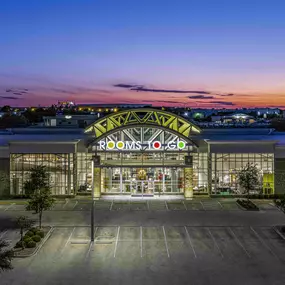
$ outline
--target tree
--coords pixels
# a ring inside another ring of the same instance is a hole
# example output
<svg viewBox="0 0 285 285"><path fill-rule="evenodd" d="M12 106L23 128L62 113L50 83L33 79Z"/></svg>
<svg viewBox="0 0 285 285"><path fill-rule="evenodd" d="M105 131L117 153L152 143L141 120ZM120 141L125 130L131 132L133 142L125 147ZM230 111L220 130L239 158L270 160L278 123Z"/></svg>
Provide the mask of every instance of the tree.
<svg viewBox="0 0 285 285"><path fill-rule="evenodd" d="M277 207L284 213L285 213L285 195L284 193L283 197L282 197L279 199L275 199L274 202Z"/></svg>
<svg viewBox="0 0 285 285"><path fill-rule="evenodd" d="M32 168L29 177L29 179L24 182L24 187L23 185L24 193L29 196L30 196L36 192L43 188L48 188L48 190L50 186L49 183L49 178L50 178L49 174L46 169L46 166L40 165Z"/></svg>
<svg viewBox="0 0 285 285"><path fill-rule="evenodd" d="M41 228L42 224L42 217L43 211L49 210L54 205L55 201L55 200L51 195L51 190L48 188L43 188L36 191L31 195L31 199L28 202L28 206L27 204L26 210L30 211L34 211L34 214L38 214L39 216L39 228Z"/></svg>
<svg viewBox="0 0 285 285"><path fill-rule="evenodd" d="M247 198L249 201L249 194L250 190L254 189L258 184L259 186L259 171L256 165L250 164L248 163L238 174L238 181L240 186L244 189L247 194Z"/></svg>
<svg viewBox="0 0 285 285"><path fill-rule="evenodd" d="M21 240L22 249L24 249L23 236L24 230L29 228L33 226L35 222L35 221L30 219L26 216L19 216L16 221L16 223L20 230Z"/></svg>
<svg viewBox="0 0 285 285"><path fill-rule="evenodd" d="M11 262L13 257L13 250L7 249L7 246L9 246L9 244L7 241L0 239L0 271L5 271L13 269Z"/></svg>
<svg viewBox="0 0 285 285"><path fill-rule="evenodd" d="M5 197L9 196L10 192L10 185L9 174L5 172L0 170L0 196L4 196Z"/></svg>

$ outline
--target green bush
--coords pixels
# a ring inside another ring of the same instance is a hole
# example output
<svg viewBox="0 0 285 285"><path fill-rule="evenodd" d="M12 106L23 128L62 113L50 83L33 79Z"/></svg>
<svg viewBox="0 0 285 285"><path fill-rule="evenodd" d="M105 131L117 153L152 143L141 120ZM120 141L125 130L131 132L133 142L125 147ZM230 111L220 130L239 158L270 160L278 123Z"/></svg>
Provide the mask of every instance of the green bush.
<svg viewBox="0 0 285 285"><path fill-rule="evenodd" d="M39 242L41 239L42 238L38 235L36 235L32 237L32 240L36 242Z"/></svg>
<svg viewBox="0 0 285 285"><path fill-rule="evenodd" d="M34 232L30 230L25 234L26 237L30 237L34 236Z"/></svg>
<svg viewBox="0 0 285 285"><path fill-rule="evenodd" d="M33 232L35 235L38 230L38 228L34 227L32 228L30 228L29 231Z"/></svg>
<svg viewBox="0 0 285 285"><path fill-rule="evenodd" d="M30 241L27 245L28 248L35 248L36 246L36 242L34 241Z"/></svg>
<svg viewBox="0 0 285 285"><path fill-rule="evenodd" d="M238 204L247 210L254 210L258 211L259 209L251 200L247 200L239 199L237 201Z"/></svg>
<svg viewBox="0 0 285 285"><path fill-rule="evenodd" d="M15 248L22 248L22 246L23 244L25 248L26 246L26 245L25 241L22 242L20 241L16 243Z"/></svg>
<svg viewBox="0 0 285 285"><path fill-rule="evenodd" d="M28 236L25 236L23 239L23 240L26 244L31 241L32 241L32 238Z"/></svg>
<svg viewBox="0 0 285 285"><path fill-rule="evenodd" d="M40 236L42 239L45 235L44 232L39 230L36 232L36 235Z"/></svg>

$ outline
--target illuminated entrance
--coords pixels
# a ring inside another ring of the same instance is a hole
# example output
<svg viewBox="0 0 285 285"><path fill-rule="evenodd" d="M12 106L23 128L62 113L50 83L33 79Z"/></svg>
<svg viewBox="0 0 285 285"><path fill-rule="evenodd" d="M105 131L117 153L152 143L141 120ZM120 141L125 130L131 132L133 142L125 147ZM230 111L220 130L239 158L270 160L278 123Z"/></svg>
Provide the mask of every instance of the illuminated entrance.
<svg viewBox="0 0 285 285"><path fill-rule="evenodd" d="M197 152L197 147L190 138L190 135L201 132L198 128L189 122L178 116L167 112L150 109L139 109L126 111L110 115L94 123L86 128L86 133L90 134L89 151L98 158L94 166L96 169L97 176L99 181L94 180L94 187L98 197L102 194L143 195L150 196L164 194L183 194L192 196L193 192L193 179L192 175L193 171L188 172L193 168L193 154Z"/></svg>

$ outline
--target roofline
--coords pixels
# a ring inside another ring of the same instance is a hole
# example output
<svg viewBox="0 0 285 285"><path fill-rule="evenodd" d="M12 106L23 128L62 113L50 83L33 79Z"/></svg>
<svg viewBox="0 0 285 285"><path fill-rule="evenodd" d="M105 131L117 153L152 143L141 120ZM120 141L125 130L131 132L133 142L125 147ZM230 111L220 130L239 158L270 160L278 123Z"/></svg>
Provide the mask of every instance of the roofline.
<svg viewBox="0 0 285 285"><path fill-rule="evenodd" d="M248 144L275 144L279 142L278 140L232 140L226 141L228 140L222 141L214 141L216 140L211 141L210 139L204 139L205 142L209 144L235 144L239 143Z"/></svg>
<svg viewBox="0 0 285 285"><path fill-rule="evenodd" d="M23 144L27 143L36 144L45 144L49 143L58 144L65 144L67 143L76 144L81 141L80 140L64 141L30 141L26 140L28 141L9 141L8 145L13 144Z"/></svg>

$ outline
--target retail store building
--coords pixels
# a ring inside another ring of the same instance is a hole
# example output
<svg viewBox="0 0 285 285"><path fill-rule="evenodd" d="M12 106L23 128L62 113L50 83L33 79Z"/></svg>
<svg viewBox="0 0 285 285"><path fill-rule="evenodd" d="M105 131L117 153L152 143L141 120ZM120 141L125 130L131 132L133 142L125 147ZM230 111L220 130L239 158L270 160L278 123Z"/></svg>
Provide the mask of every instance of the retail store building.
<svg viewBox="0 0 285 285"><path fill-rule="evenodd" d="M260 171L260 184L253 189L253 193L274 194L285 193L285 134L279 133L269 129L201 129L194 124L174 114L162 110L142 108L123 111L111 114L92 123L84 129L60 128L32 128L13 130L9 133L0 135L0 161L2 171L9 173L10 179L10 193L14 195L23 194L23 184L29 175L31 168L37 165L45 165L49 173L52 190L55 195L75 195L81 193L94 193L97 198L107 195L151 196L160 195L183 195L186 199L196 195L224 194L239 194L244 193L237 182L237 174L248 162L256 165Z"/></svg>

